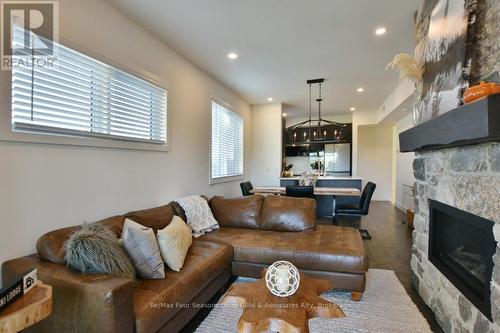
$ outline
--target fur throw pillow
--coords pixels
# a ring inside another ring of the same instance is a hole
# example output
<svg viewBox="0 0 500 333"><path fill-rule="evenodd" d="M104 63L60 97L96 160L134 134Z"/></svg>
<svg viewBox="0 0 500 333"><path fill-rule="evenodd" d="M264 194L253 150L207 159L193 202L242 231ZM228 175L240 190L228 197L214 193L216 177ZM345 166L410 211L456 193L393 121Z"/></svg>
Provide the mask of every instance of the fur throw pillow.
<svg viewBox="0 0 500 333"><path fill-rule="evenodd" d="M102 273L117 276L128 279L135 279L136 276L134 266L121 245L118 238L106 227L98 223L84 224L81 229L72 234L65 244L65 261L68 266L82 273Z"/></svg>

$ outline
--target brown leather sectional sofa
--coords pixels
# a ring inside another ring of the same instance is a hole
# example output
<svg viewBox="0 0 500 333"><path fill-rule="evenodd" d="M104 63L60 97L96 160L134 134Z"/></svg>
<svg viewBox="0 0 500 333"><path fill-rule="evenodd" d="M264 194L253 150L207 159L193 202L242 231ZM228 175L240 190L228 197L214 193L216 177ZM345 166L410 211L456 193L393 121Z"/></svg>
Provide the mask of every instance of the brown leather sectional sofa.
<svg viewBox="0 0 500 333"><path fill-rule="evenodd" d="M131 281L100 274L81 274L64 266L64 243L77 227L64 228L43 235L37 242L37 254L5 262L2 267L4 283L33 267L38 268L38 278L53 287L53 314L33 328L31 332L110 332L123 333L176 332L182 329L200 309L185 304L204 304L228 283L231 275L258 277L260 270L277 260L289 260L304 272L314 276L331 279L334 288L352 292L354 300L359 300L365 287L365 274L368 268L368 262L360 234L354 229L334 226L316 225L315 200L271 196L265 197L256 195L237 199L212 198L209 203L221 228L194 240L181 271L177 273L167 269L165 279ZM105 219L99 222L108 226L120 237L125 217L157 230L166 227L179 208L172 204L130 213Z"/></svg>

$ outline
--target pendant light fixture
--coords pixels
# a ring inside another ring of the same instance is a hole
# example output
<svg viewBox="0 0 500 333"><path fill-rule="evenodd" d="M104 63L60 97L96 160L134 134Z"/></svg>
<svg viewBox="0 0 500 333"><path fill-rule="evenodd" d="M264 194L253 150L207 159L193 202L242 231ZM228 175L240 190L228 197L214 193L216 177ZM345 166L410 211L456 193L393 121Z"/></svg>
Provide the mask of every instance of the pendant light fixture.
<svg viewBox="0 0 500 333"><path fill-rule="evenodd" d="M300 122L287 128L288 135L295 142L297 138L297 131L303 131L303 139L305 143L314 142L321 143L342 141L343 135L343 129L347 124L340 123L322 118L321 114L322 110L322 86L325 80L321 78L319 79L312 79L306 81L309 87L309 116L308 120ZM318 104L318 115L317 119L312 119L312 105L313 101L312 96L312 91L313 85L318 85L318 96L315 100ZM328 131L331 131L331 139L328 139Z"/></svg>

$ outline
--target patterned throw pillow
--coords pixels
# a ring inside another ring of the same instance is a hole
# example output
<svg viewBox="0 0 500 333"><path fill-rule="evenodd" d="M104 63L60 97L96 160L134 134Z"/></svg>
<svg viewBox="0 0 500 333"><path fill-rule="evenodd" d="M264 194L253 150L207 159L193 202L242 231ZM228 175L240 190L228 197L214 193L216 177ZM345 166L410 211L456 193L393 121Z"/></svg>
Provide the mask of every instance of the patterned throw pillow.
<svg viewBox="0 0 500 333"><path fill-rule="evenodd" d="M161 254L164 261L171 270L179 272L182 267L189 249L192 244L192 234L191 230L179 216L174 216L174 217L169 225L163 229L158 231L157 238Z"/></svg>
<svg viewBox="0 0 500 333"><path fill-rule="evenodd" d="M127 279L135 279L135 270L131 261L120 244L118 239L112 231L108 228L99 223L94 223L90 224L85 224L78 230L71 235L64 245L65 249L65 261L68 266L82 273L102 273L121 277Z"/></svg>
<svg viewBox="0 0 500 333"><path fill-rule="evenodd" d="M207 232L215 230L219 228L219 226L212 213L209 206L207 201L200 196L193 195L181 198L176 200L184 210L187 218L187 223L191 228L193 232L193 236L196 238L202 235Z"/></svg>
<svg viewBox="0 0 500 333"><path fill-rule="evenodd" d="M165 277L165 272L164 265L153 229L144 226L126 218L125 221L122 236L122 245L132 260L133 263L139 276L144 279L161 279Z"/></svg>

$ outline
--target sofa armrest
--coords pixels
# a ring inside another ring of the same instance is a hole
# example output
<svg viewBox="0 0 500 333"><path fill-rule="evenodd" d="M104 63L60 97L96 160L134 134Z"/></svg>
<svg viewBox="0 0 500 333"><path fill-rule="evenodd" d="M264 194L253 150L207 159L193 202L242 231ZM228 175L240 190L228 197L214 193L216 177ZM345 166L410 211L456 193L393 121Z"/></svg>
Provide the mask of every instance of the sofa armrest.
<svg viewBox="0 0 500 333"><path fill-rule="evenodd" d="M38 279L53 287L53 308L52 315L42 321L32 329L37 332L82 332L125 333L134 331L133 293L134 285L133 281L101 274L83 274L73 271L65 266L42 260L36 256L29 256L7 261L2 266L2 276L4 284L30 269L38 268Z"/></svg>

